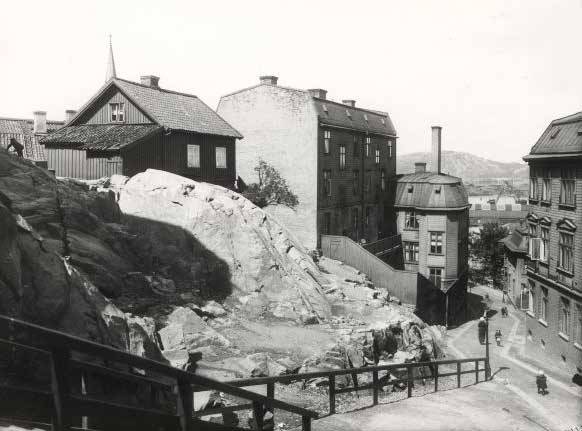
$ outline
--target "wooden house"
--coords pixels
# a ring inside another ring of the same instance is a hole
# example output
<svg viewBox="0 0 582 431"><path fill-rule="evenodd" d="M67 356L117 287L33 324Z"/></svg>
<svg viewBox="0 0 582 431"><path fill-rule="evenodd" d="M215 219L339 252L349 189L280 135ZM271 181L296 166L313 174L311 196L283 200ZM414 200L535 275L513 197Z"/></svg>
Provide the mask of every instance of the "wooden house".
<svg viewBox="0 0 582 431"><path fill-rule="evenodd" d="M159 78L154 76L143 76L140 83L119 79L114 75L64 127L48 135L41 141L44 145L49 169L54 171L57 176L85 179L94 179L119 174L130 176L150 168L163 170L196 180L232 187L235 180L235 142L243 136L196 96L160 88L158 84Z"/></svg>

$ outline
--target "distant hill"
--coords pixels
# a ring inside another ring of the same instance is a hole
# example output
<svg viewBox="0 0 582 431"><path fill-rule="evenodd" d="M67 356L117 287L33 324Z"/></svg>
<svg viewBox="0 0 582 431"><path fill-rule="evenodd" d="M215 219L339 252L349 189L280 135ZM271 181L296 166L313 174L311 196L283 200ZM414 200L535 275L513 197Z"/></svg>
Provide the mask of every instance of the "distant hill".
<svg viewBox="0 0 582 431"><path fill-rule="evenodd" d="M507 163L490 160L466 152L448 151L443 151L442 156L442 165L441 172L462 178L492 178L509 177L528 178L528 166L524 163ZM427 152L416 152L397 156L397 173L402 174L414 172L414 162L427 162L427 170L432 170L430 159L431 154Z"/></svg>

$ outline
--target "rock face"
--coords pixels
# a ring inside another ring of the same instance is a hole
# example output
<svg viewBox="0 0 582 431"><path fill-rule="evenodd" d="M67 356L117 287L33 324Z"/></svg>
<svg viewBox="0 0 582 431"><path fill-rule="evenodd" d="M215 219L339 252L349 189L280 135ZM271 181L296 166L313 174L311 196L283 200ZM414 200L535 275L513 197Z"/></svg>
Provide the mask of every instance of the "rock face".
<svg viewBox="0 0 582 431"><path fill-rule="evenodd" d="M271 311L282 303L289 304L299 316L315 316L319 320L330 316L330 306L317 280L320 274L319 270L305 250L278 221L240 195L218 186L197 182L169 173L150 169L131 178L119 192L119 203L125 222L154 248L151 253L157 260L160 267L173 274L190 274L203 295L221 299L233 296L239 299L240 305L250 316Z"/></svg>

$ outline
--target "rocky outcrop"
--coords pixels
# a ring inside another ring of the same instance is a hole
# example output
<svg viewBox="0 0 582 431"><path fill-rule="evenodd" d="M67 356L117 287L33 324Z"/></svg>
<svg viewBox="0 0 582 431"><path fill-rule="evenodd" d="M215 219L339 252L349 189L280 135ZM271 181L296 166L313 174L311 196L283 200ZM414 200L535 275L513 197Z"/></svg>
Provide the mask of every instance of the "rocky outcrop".
<svg viewBox="0 0 582 431"><path fill-rule="evenodd" d="M278 221L237 193L215 185L197 182L169 173L150 169L131 178L119 192L119 204L125 220L152 247L151 254L157 258L160 267L174 274L191 274L196 282L194 288L201 289L203 295L223 299L234 296L243 310L250 316L274 309L282 302L288 304L296 316L314 316L320 320L330 317L330 307L317 280L320 272L306 251Z"/></svg>

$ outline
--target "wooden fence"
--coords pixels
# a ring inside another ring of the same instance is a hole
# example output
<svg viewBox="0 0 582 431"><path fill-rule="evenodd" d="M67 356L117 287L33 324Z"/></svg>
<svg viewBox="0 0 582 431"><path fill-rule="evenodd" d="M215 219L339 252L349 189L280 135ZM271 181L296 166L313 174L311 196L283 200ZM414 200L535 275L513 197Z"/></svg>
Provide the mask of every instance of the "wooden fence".
<svg viewBox="0 0 582 431"><path fill-rule="evenodd" d="M385 289L405 303L416 304L418 276L417 272L400 270L394 268L349 238L342 236L321 235L321 246L323 255L329 258L339 260L359 270L368 275L372 281L377 287Z"/></svg>
<svg viewBox="0 0 582 431"><path fill-rule="evenodd" d="M31 373L39 374L39 369L44 367L48 369L49 390L42 385L25 382L30 375L12 376L7 371L0 380L0 393L5 398L0 405L0 411L4 416L15 411L10 405L24 405L38 417L48 418L54 431L62 431L74 428L87 428L86 424L106 420L106 424L98 429L172 430L192 431L197 430L235 430L240 428L202 421L194 414L193 397L193 387L219 391L236 398L249 401L244 407L252 409L257 429L262 429L264 416L267 411L278 409L302 416L302 430L310 430L312 419L318 416L315 412L246 390L172 367L166 364L141 357L110 347L25 322L0 315L0 341L8 350L8 357L2 358L1 365L18 369L31 359L22 353L39 356ZM90 374L112 379L129 386L134 384L145 385L151 393L151 400L140 403L114 401L116 394L92 393L84 386ZM158 405L157 401L164 390L172 396L165 399L173 405Z"/></svg>

